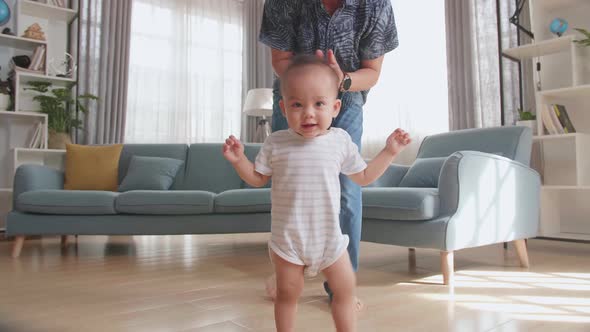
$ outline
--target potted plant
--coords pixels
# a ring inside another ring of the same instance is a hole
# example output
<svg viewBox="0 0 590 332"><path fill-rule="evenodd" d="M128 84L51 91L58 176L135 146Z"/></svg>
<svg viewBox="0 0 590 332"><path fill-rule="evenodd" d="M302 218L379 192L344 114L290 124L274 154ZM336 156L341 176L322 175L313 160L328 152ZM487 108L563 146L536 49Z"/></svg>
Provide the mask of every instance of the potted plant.
<svg viewBox="0 0 590 332"><path fill-rule="evenodd" d="M515 122L517 126L523 126L530 127L534 136L537 134L537 123L535 114L529 111L524 111L520 108L517 109L519 120Z"/></svg>
<svg viewBox="0 0 590 332"><path fill-rule="evenodd" d="M76 117L76 109L79 109L83 114L89 111L81 101L86 100L98 100L97 96L90 94L84 94L73 97L71 86L63 88L52 88L52 83L43 81L30 81L24 90L30 90L39 93L33 97L33 100L39 102L41 109L39 111L48 115L48 126L49 132L48 143L48 147L54 149L64 149L66 144L71 142L70 136L72 129L82 129L82 121Z"/></svg>

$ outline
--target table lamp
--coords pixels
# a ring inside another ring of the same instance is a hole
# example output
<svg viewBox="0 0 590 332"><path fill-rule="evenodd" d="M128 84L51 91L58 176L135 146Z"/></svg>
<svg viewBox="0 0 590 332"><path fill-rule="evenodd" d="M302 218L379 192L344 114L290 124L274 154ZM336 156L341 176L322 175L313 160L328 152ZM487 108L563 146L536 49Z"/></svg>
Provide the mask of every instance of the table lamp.
<svg viewBox="0 0 590 332"><path fill-rule="evenodd" d="M271 88L258 88L249 90L247 94L243 109L243 112L248 116L252 116L263 117L258 123L254 139L255 142L263 142L271 133L269 122L266 118L268 116L272 116L273 108L273 94Z"/></svg>

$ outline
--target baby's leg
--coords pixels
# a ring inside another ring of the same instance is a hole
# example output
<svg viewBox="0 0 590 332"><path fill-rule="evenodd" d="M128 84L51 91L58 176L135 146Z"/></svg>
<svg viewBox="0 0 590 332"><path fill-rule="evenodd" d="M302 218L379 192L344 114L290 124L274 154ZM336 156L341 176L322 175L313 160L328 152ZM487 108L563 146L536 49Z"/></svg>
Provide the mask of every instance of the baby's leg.
<svg viewBox="0 0 590 332"><path fill-rule="evenodd" d="M276 298L277 287L276 284L277 283L276 278L276 274L273 273L273 274L266 279L265 284L265 288L267 296L274 302ZM273 271L275 269L275 265L273 259L273 254L274 254L272 250L269 245L268 251L269 257L269 258L273 267Z"/></svg>
<svg viewBox="0 0 590 332"><path fill-rule="evenodd" d="M267 296L274 302L276 298L276 291L277 293L276 287L277 289L276 283L277 283L276 279L276 275L274 273L266 279L265 284L265 288Z"/></svg>
<svg viewBox="0 0 590 332"><path fill-rule="evenodd" d="M297 301L303 289L304 279L303 270L304 272L304 266L292 264L272 252L271 255L275 267L277 287L277 291L274 310L275 314L275 321L276 327L278 332L287 331L293 331L297 306Z"/></svg>
<svg viewBox="0 0 590 332"><path fill-rule="evenodd" d="M333 296L331 305L333 318L336 326L336 331L356 331L356 311L355 304L356 278L351 266L348 253L345 251L343 255L333 264L327 268L323 270L325 276L333 293Z"/></svg>

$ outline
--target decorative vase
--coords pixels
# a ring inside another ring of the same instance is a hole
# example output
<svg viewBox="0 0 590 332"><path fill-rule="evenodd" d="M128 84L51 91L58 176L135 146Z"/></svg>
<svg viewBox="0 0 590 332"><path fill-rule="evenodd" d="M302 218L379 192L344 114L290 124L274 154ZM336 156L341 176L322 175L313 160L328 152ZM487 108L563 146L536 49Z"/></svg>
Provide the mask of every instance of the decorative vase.
<svg viewBox="0 0 590 332"><path fill-rule="evenodd" d="M48 148L51 149L64 149L66 148L66 144L68 144L72 143L70 136L70 134L61 132L57 132L53 130L49 130L48 144Z"/></svg>
<svg viewBox="0 0 590 332"><path fill-rule="evenodd" d="M535 120L526 120L524 121L516 121L516 125L519 126L523 126L531 128L533 136L537 134L537 121Z"/></svg>

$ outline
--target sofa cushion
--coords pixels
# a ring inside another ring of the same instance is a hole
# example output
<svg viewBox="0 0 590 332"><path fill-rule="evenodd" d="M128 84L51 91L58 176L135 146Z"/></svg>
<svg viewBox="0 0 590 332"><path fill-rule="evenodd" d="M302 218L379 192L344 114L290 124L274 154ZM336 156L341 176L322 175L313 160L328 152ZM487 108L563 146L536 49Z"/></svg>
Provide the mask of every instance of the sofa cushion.
<svg viewBox="0 0 590 332"><path fill-rule="evenodd" d="M416 221L433 219L439 215L439 197L437 188L397 188L363 188L362 201L363 199L363 218L387 220L412 220Z"/></svg>
<svg viewBox="0 0 590 332"><path fill-rule="evenodd" d="M413 187L434 188L438 188L438 180L442 166L447 158L445 157L439 157L435 158L417 158L415 161L398 185L400 187Z"/></svg>
<svg viewBox="0 0 590 332"><path fill-rule="evenodd" d="M185 181L181 189L186 190L201 190L219 193L229 190L239 189L244 187L243 182L231 164L223 156L222 152L223 143L196 143L190 145L187 160ZM261 144L249 143L244 143L245 153L253 163L253 156L255 156L259 149Z"/></svg>
<svg viewBox="0 0 590 332"><path fill-rule="evenodd" d="M205 214L212 213L215 193L203 191L183 191L179 190L169 191L160 191L136 190L122 193L116 198L115 208L118 213L131 214L160 215L182 215Z"/></svg>
<svg viewBox="0 0 590 332"><path fill-rule="evenodd" d="M263 188L261 189L248 189L230 190L222 192L215 197L215 204L214 211L217 213L250 213L271 212L271 189L267 188Z"/></svg>
<svg viewBox="0 0 590 332"><path fill-rule="evenodd" d="M115 200L118 194L110 191L92 191L86 190L82 191L74 190L39 190L21 193L16 200L16 210L23 212L45 214L86 215L109 215L116 214L115 207Z"/></svg>
<svg viewBox="0 0 590 332"><path fill-rule="evenodd" d="M118 186L118 169L120 156L123 145L118 144L103 146L88 146L73 144L66 144L65 171L65 179L64 188L68 190L101 190L116 191Z"/></svg>
<svg viewBox="0 0 590 332"><path fill-rule="evenodd" d="M127 173L122 182L119 186L118 191L123 192L131 190L168 190L172 184L178 171L185 162L179 159L156 157L132 156Z"/></svg>
<svg viewBox="0 0 590 332"><path fill-rule="evenodd" d="M185 161L185 163L178 172L170 189L173 190L183 190L186 161L188 150L188 146L185 144L164 144L158 143L156 144L124 144L119 163L119 175L118 182L120 185L125 177L129 168L129 165L133 156L156 157L169 158L181 160Z"/></svg>

